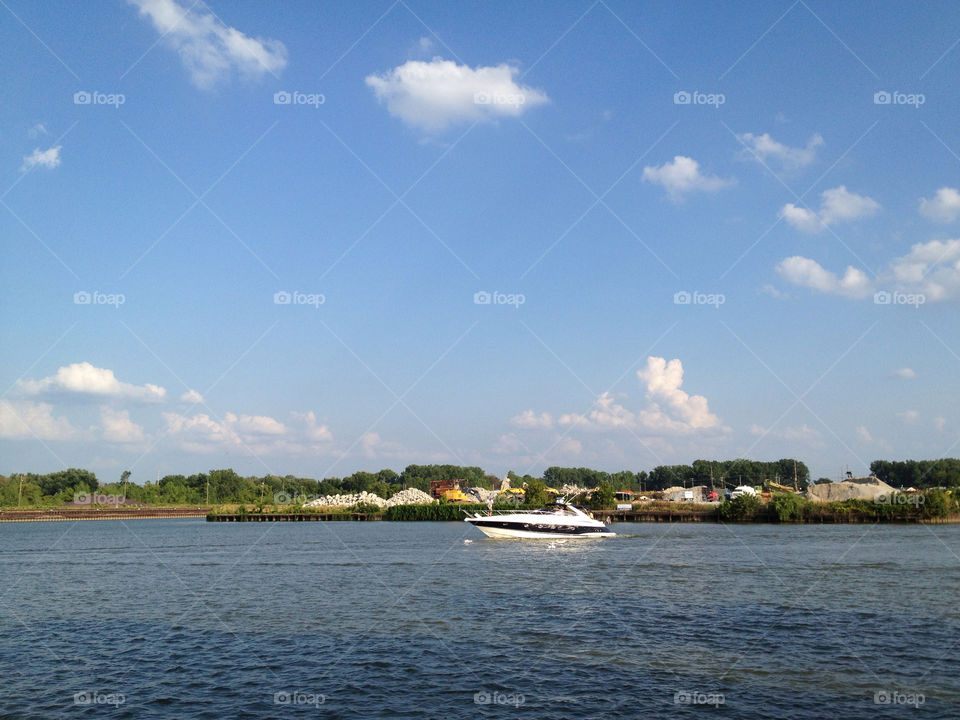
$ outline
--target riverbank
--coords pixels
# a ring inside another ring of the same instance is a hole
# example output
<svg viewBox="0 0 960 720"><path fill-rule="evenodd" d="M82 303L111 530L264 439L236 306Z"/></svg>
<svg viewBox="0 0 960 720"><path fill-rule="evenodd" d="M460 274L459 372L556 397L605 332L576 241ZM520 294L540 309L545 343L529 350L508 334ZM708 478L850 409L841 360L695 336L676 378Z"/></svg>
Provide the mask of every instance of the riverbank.
<svg viewBox="0 0 960 720"><path fill-rule="evenodd" d="M204 518L210 513L211 507L108 507L106 508L59 508L37 509L0 509L0 522L38 522L61 521L115 520L189 518Z"/></svg>

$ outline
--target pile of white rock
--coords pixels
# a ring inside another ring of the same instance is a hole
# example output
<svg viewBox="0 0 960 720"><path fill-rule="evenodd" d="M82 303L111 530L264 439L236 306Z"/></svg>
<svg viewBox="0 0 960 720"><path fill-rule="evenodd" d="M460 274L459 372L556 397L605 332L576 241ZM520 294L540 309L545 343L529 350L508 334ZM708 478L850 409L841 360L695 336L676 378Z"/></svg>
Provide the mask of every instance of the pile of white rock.
<svg viewBox="0 0 960 720"><path fill-rule="evenodd" d="M375 494L364 491L359 493L321 496L304 504L306 508L319 507L347 507L362 503L374 505L381 508L391 507L396 505L419 504L427 504L435 502L429 495L415 488L409 488L396 493L387 500Z"/></svg>

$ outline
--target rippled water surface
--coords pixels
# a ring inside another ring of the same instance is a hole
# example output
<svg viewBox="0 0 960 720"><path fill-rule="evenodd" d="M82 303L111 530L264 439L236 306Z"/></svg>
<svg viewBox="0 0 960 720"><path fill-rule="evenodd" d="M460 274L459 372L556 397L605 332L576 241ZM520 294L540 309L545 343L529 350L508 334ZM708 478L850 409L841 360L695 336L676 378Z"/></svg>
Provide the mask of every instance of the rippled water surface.
<svg viewBox="0 0 960 720"><path fill-rule="evenodd" d="M191 520L0 524L0 717L218 718L275 717L441 718L830 717L960 717L960 526L755 526L619 524L616 539L563 541L487 540L465 523L303 523L225 524Z"/></svg>

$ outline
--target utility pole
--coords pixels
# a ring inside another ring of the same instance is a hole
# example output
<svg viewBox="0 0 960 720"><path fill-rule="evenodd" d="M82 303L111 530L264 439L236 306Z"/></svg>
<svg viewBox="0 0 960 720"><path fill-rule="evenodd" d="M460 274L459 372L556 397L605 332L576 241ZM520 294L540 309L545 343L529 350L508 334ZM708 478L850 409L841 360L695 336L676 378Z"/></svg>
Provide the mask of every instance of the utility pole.
<svg viewBox="0 0 960 720"><path fill-rule="evenodd" d="M794 488L795 492L798 492L797 466L795 458L793 462L794 466Z"/></svg>
<svg viewBox="0 0 960 720"><path fill-rule="evenodd" d="M206 504L209 505L209 475L207 475L206 482Z"/></svg>
<svg viewBox="0 0 960 720"><path fill-rule="evenodd" d="M17 508L20 508L21 504L23 478L23 474L19 474L19 479L18 502Z"/></svg>

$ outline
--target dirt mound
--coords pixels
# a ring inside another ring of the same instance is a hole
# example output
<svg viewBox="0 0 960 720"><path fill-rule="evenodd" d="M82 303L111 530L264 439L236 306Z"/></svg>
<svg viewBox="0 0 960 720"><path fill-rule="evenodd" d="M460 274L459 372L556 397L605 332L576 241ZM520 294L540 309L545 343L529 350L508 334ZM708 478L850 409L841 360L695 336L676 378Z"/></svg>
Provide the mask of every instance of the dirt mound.
<svg viewBox="0 0 960 720"><path fill-rule="evenodd" d="M896 490L877 478L871 476L851 479L835 483L827 483L810 486L807 491L807 498L815 502L827 502L849 500L853 499L874 500L882 496L888 496Z"/></svg>

